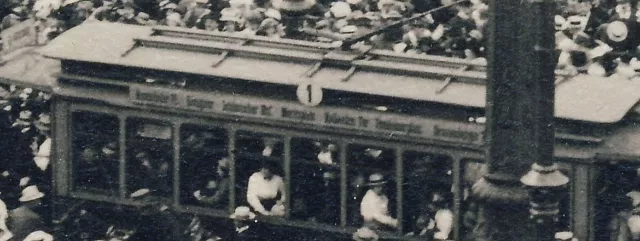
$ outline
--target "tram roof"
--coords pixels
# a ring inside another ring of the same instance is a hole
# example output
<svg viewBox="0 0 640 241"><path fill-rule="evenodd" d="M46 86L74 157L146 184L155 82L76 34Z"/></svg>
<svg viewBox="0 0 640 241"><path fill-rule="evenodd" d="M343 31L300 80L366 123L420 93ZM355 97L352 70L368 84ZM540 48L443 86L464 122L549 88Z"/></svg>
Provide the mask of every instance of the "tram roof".
<svg viewBox="0 0 640 241"><path fill-rule="evenodd" d="M290 40L275 41L262 38L240 38L222 34L185 30L97 22L83 24L72 29L55 39L42 50L43 55L51 58L154 69L292 85L312 83L322 88L426 101L478 108L484 108L486 91L484 83L486 76L484 67L460 60L437 57L419 57L403 56L387 51L371 50L359 56L335 52L331 45ZM622 119L640 100L640 82L605 79L591 76L579 75L559 82L556 86L555 112L557 118L597 123L615 123ZM174 31L173 35L161 35L161 31L170 32ZM186 35L200 37L190 39ZM322 62L330 57L331 62ZM0 73L6 72L0 68Z"/></svg>

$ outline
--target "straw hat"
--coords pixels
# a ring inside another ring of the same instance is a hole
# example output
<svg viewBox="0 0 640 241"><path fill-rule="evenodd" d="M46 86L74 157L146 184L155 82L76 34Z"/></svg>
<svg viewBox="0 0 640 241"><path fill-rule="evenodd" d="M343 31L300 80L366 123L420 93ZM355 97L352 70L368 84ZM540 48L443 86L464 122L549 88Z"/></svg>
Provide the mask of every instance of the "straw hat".
<svg viewBox="0 0 640 241"><path fill-rule="evenodd" d="M615 21L613 22L608 24L606 28L606 32L609 39L615 42L619 42L624 41L627 37L629 33L627 26L622 22L620 21Z"/></svg>
<svg viewBox="0 0 640 241"><path fill-rule="evenodd" d="M144 189L140 189L134 192L129 196L132 198L138 198L143 197L150 193L150 191L149 189L143 188Z"/></svg>
<svg viewBox="0 0 640 241"><path fill-rule="evenodd" d="M30 186L29 186L23 189L22 194L22 195L19 199L20 202L27 202L39 199L45 196L45 194L39 191L39 189L34 185Z"/></svg>
<svg viewBox="0 0 640 241"><path fill-rule="evenodd" d="M102 153L106 155L112 155L116 153L117 147L117 143L115 142L110 142L101 149Z"/></svg>
<svg viewBox="0 0 640 241"><path fill-rule="evenodd" d="M571 232L566 231L564 232L557 232L554 237L556 241L577 241L577 239L573 237L573 233Z"/></svg>
<svg viewBox="0 0 640 241"><path fill-rule="evenodd" d="M387 181L385 180L383 175L378 173L377 173L370 175L369 180L369 185L372 186L378 186L383 185L387 183Z"/></svg>
<svg viewBox="0 0 640 241"><path fill-rule="evenodd" d="M39 115L39 118L35 125L38 129L47 131L50 130L50 123L51 125L50 115L44 113Z"/></svg>
<svg viewBox="0 0 640 241"><path fill-rule="evenodd" d="M250 208L245 206L240 206L238 207L237 207L232 215L230 215L230 218L236 220L251 220L255 219L256 216L255 213L251 212Z"/></svg>
<svg viewBox="0 0 640 241"><path fill-rule="evenodd" d="M27 110L20 112L19 117L16 121L16 124L26 126L30 125L31 123L32 112Z"/></svg>
<svg viewBox="0 0 640 241"><path fill-rule="evenodd" d="M374 231L366 227L365 227L358 229L353 235L353 240L359 241L362 240L362 241L367 240L378 240L379 237L378 236Z"/></svg>

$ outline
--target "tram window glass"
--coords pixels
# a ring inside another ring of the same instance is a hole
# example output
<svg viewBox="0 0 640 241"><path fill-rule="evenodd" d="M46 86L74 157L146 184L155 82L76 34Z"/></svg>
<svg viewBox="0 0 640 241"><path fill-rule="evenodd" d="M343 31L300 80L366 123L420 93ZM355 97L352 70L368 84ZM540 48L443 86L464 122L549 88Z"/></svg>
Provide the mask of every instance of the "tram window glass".
<svg viewBox="0 0 640 241"><path fill-rule="evenodd" d="M347 150L348 189L347 198L347 225L352 226L361 226L364 222L363 214L369 216L373 211L365 210L361 210L361 206L364 197L370 190L373 192L380 190L375 190L377 185L371 185L379 182L371 183L370 178L376 179L380 176L372 174L381 174L384 180L382 187L381 195L376 195L377 197L386 196L388 202L386 210L375 210L375 211L386 212L386 217L397 217L396 210L395 150L384 148L377 146L355 145L350 145ZM393 230L387 225L380 225L387 230Z"/></svg>
<svg viewBox="0 0 640 241"><path fill-rule="evenodd" d="M119 186L119 169L120 161L118 147L119 119L115 116L89 112L75 112L72 116L72 152L73 168L72 172L73 186L75 190L94 192L107 195L112 195L117 193Z"/></svg>
<svg viewBox="0 0 640 241"><path fill-rule="evenodd" d="M408 234L419 236L427 235L433 237L436 230L452 238L453 219L448 219L453 217L453 198L452 187L453 183L452 172L452 160L447 156L422 152L407 151L403 155L404 174L403 189L403 231ZM436 225L434 229L429 229L428 225L433 222ZM435 219L436 214L442 218Z"/></svg>
<svg viewBox="0 0 640 241"><path fill-rule="evenodd" d="M618 163L601 166L598 170L598 173L596 190L597 190L594 219L595 219L595 240L632 240L629 231L629 224L638 225L628 221L631 215L638 212L638 202L640 202L640 191L638 187L640 186L640 167L626 163Z"/></svg>
<svg viewBox="0 0 640 241"><path fill-rule="evenodd" d="M283 138L278 136L262 133L243 131L236 132L235 152L236 188L236 196L237 204L251 207L259 214L266 211L275 216L282 216L283 212L281 202L285 200L286 196L283 189L284 188L283 154ZM266 173L262 171L263 167L268 167L270 173ZM253 185L249 191L250 177L254 177L251 183ZM269 175L269 179L265 179L264 175ZM247 199L251 196L251 201Z"/></svg>
<svg viewBox="0 0 640 241"><path fill-rule="evenodd" d="M181 146L180 151L180 197L181 203L191 205L200 205L213 208L222 209L227 209L229 202L229 190L230 185L229 172L230 161L227 157L227 147L228 141L226 129L186 124L182 126L180 133L180 140Z"/></svg>
<svg viewBox="0 0 640 241"><path fill-rule="evenodd" d="M291 218L298 220L314 221L334 225L340 225L340 174L338 154L339 152L338 145L334 142L323 140L300 138L292 138L291 143L292 160L291 165Z"/></svg>
<svg viewBox="0 0 640 241"><path fill-rule="evenodd" d="M172 174L173 158L172 127L168 124L153 120L137 118L132 118L127 120L126 124L127 128L127 174L126 178L127 182L127 194L132 197L142 194L148 191L150 195L164 197L168 198L172 196Z"/></svg>

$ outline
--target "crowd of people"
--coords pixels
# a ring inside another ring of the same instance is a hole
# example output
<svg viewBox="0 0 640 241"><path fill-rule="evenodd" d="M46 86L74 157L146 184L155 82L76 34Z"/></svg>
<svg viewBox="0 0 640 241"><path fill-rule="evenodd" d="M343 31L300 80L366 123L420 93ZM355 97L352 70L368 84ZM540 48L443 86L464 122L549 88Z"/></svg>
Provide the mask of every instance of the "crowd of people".
<svg viewBox="0 0 640 241"><path fill-rule="evenodd" d="M45 224L51 221L50 207L51 203L51 177L49 161L52 141L50 137L49 94L28 88L18 88L14 86L0 86L0 140L4 143L11 143L11 147L3 146L0 151L0 240L52 240L50 226Z"/></svg>
<svg viewBox="0 0 640 241"><path fill-rule="evenodd" d="M42 33L51 38L84 22L103 21L152 26L160 25L189 28L217 32L230 32L238 34L266 36L270 38L291 38L322 42L335 42L383 28L399 20L405 19L441 6L450 5L400 26L388 28L374 36L360 42L379 48L407 54L425 54L464 58L485 63L488 10L487 0L473 0L458 2L451 0L309 0L287 2L282 0L75 0L11 0L0 3L1 31L30 18L37 20ZM557 67L569 70L575 74L584 73L600 76L616 75L625 78L633 78L640 65L636 57L639 41L637 37L639 13L634 0L566 0L559 2L555 18L556 30L556 46L559 54Z"/></svg>

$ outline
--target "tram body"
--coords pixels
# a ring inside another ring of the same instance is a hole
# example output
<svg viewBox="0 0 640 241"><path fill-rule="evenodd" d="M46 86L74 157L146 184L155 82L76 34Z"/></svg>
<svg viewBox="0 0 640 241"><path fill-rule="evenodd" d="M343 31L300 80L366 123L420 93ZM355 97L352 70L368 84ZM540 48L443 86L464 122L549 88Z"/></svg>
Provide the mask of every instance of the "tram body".
<svg viewBox="0 0 640 241"><path fill-rule="evenodd" d="M463 240L471 233L473 224L466 220L475 213L469 193L471 185L483 174L483 125L472 120L483 115L485 102L484 67L460 60L436 57L412 57L376 50L341 52L328 45L287 40L242 37L192 30L146 27L105 23L82 24L63 34L42 49L42 55L60 62L61 69L51 87L54 94L53 157L55 216L60 220L75 204L88 202L109 210L139 206L144 202L131 197L132 192L143 186L135 159L140 150L169 165L163 183L157 183L157 195L179 212L201 215L221 225L231 225L228 217L235 207L246 204L246 187L249 176L258 169L256 163L265 158L277 161L286 184L286 216L259 221L286 230L307 232L304 236L328 233L347 240L360 225L359 201L362 197L363 178L373 173L382 173L389 179L386 190L390 200L389 210L400 222L398 229L380 233L383 240L423 240L407 234L416 229L416 213L428 203L428 194L435 191L451 193L450 205L455 217L451 240ZM556 140L555 157L561 169L571 178L566 195L562 200L558 231L573 231L579 240L607 240L617 233L608 226L620 211L607 203L607 198L621 198L625 183L634 179L640 153L637 103L640 98L640 84L619 80L604 80L586 76L559 76L556 91ZM218 205L206 205L198 202L194 194L216 170L217 161L225 157L230 160L229 174L230 190ZM102 150L110 143L116 157L110 160L99 160L104 165L96 172L84 172L87 149ZM329 161L319 162L318 153L329 144L333 145ZM271 140L271 153L264 155L265 140ZM376 158L366 157L367 150L378 150ZM282 237L301 238L283 230ZM326 180L325 173L333 174L334 179Z"/></svg>

